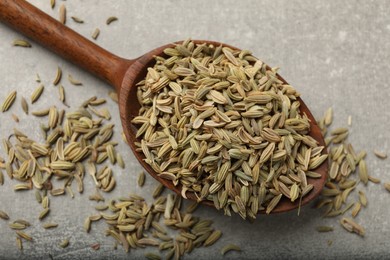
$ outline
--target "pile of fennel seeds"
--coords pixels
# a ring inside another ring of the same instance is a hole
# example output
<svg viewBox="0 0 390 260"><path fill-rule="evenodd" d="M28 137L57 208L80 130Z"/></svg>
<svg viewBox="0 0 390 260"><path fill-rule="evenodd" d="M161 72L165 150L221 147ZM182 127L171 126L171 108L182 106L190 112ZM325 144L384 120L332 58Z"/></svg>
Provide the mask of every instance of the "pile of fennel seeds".
<svg viewBox="0 0 390 260"><path fill-rule="evenodd" d="M321 194L314 207L323 210L323 217L328 218L338 218L338 221L343 228L349 232L362 236L366 235L364 226L358 223L359 213L362 210L367 208L368 204L368 198L365 192L365 188L369 182L376 184L380 184L381 180L369 174L365 158L368 153L364 150L356 152L352 144L347 141L349 133L349 127L330 128L333 120L333 109L329 108L322 119L317 122L325 139L329 155L329 177ZM333 226L320 226L316 228L318 232L330 232L334 230ZM388 157L385 152L374 151L375 156L383 160ZM348 126L352 126L352 119L350 115L348 118ZM389 183L384 183L383 187L389 191Z"/></svg>
<svg viewBox="0 0 390 260"><path fill-rule="evenodd" d="M94 222L101 221L105 221L108 227L105 232L106 235L112 237L115 241L117 245L121 245L126 252L130 252L138 248L148 248L148 252L144 256L149 259L179 259L186 254L190 254L194 250L198 248L211 246L219 240L222 235L221 231L213 228L213 221L196 217L193 214L199 204L193 202L184 209L182 197L170 192L167 196L161 195L163 185L159 184L153 193L154 201L151 205L146 202L143 197L136 194L130 194L97 206L96 209L101 213L91 215L85 219L84 226L86 233L90 231ZM241 251L239 246L231 244L227 244L221 250L221 254L223 255L232 250Z"/></svg>
<svg viewBox="0 0 390 260"><path fill-rule="evenodd" d="M175 185L181 184L183 188L182 196L186 199L186 192L194 192L199 201L206 200L212 201L217 209L223 209L226 215L231 215L232 211L239 214L243 218L255 218L259 210L265 210L267 214L275 208L283 196L293 202L300 199L311 191L313 186L307 183L307 178L317 178L321 176L313 171L328 157L321 154L324 147L318 146L316 140L308 135L310 124L306 114L301 115L297 91L277 78L277 69L270 69L261 61L252 56L250 52L233 50L227 47L199 44L188 40L164 51L165 57L156 57L156 64L149 68L145 79L138 83L138 101L141 105L139 113L131 122L139 126L137 136L141 141L136 143L139 152L144 154L146 162L163 178L170 180Z"/></svg>
<svg viewBox="0 0 390 260"><path fill-rule="evenodd" d="M12 113L12 106L20 104L24 113L30 118L39 117L47 120L40 125L42 137L38 142L16 128L6 137L2 139L2 149L5 156L0 158L0 185L4 185L6 175L14 181L8 183L13 185L14 191L23 194L31 194L28 190L35 190L35 197L42 209L37 218L42 221L42 227L46 229L58 227L58 223L47 222L47 218L50 214L51 197L66 195L73 198L76 192L83 193L85 176L93 182L98 189L104 192L109 192L115 188L116 181L111 165L116 164L123 169L125 165L120 154L116 152L117 142L111 140L114 134L114 125L109 122L111 116L107 108L102 107L107 101L103 98L92 97L82 103L78 109L70 109L65 100L65 88L61 85L62 71L59 67L52 83L58 88L59 99L68 109L61 109L55 106L49 106L45 109L35 110L34 106L46 92L39 75L36 76L37 87L31 92L31 96L27 98L17 95L17 91L13 91L3 100L1 105L4 115ZM16 232L18 247L22 249L23 245L22 241L32 241L33 237L24 231L31 226L28 221L21 219L10 221L9 227ZM71 84L78 86L83 84L69 74L68 79ZM90 200L99 200L103 198L98 192L90 196ZM17 125L25 124L29 121L21 120L13 113L13 118L17 118ZM0 218L7 220L11 218L7 213L2 210ZM51 88L48 93L52 94Z"/></svg>

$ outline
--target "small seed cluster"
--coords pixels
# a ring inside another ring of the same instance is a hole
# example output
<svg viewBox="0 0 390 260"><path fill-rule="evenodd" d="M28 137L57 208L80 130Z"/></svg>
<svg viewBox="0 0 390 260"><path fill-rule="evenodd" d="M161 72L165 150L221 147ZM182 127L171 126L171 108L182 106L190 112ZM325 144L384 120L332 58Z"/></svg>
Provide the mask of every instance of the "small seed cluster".
<svg viewBox="0 0 390 260"><path fill-rule="evenodd" d="M196 248L203 246L205 247L213 245L221 236L222 232L213 228L211 220L203 220L193 216L192 213L197 207L197 203L190 204L185 210L181 210L182 206L182 197L170 193L166 196L158 196L152 205L148 205L143 198L135 194L131 194L127 197L123 197L117 200L111 200L108 204L99 206L100 214L89 216L85 221L84 228L88 233L91 228L91 223L95 221L104 220L108 225L106 235L114 238L124 249L127 252L133 249L147 247L154 247L165 254L165 259L180 259L185 253L189 253ZM231 250L240 251L239 247L230 245L222 249L221 253L224 254ZM144 255L150 259L161 259L160 255L149 252ZM169 230L177 231L176 236L171 236Z"/></svg>
<svg viewBox="0 0 390 260"><path fill-rule="evenodd" d="M72 182L76 182L78 192L82 193L84 189L84 182L85 174L90 175L98 190L106 192L112 191L116 183L110 164L117 164L122 168L126 167L120 154L116 152L115 147L118 143L112 141L114 124L110 124L107 120L112 117L106 108L98 108L107 101L102 98L92 97L85 101L78 110L67 112L54 106L38 111L30 111L29 104L25 98L21 96L21 108L28 115L29 113L37 117L47 117L46 124L41 124L41 131L44 142L39 142L30 138L24 133L15 128L13 132L9 137L2 140L3 148L6 158L0 157L0 185L4 184L4 170L10 179L18 181L14 186L15 191L31 190L35 188L35 198L43 207L37 218L43 222L50 213L50 196L59 196L67 194L73 198ZM61 84L62 69L58 68L52 84L59 87L63 103L65 100L65 91ZM10 109L16 98L17 94L15 90L7 96L2 107L4 112ZM30 101L32 105L38 101L44 91L44 86L40 84L32 93ZM30 226L26 221L18 220L10 224L10 228L21 230ZM17 231L17 246L22 249L22 239L31 240L28 235ZM45 229L58 227L58 223L42 223ZM69 82L74 85L82 84L69 75ZM8 220L8 215L4 212L0 212L0 218ZM37 74L36 81L41 84L41 78ZM89 199L93 199L95 195L91 195ZM66 243L62 243L61 247L65 247Z"/></svg>
<svg viewBox="0 0 390 260"><path fill-rule="evenodd" d="M340 219L340 225L348 231L364 236L365 232L364 228L353 220L357 217L360 211L367 206L368 201L365 193L362 188L357 188L361 182L365 187L370 182L377 184L381 181L370 174L369 175L365 159L366 155L366 151L361 151L357 153L351 144L346 141L349 133L348 128L338 128L328 131L333 119L333 111L330 107L326 112L324 117L318 123L325 138L329 132L330 136L325 139L329 153L329 178L321 195L317 203L316 208L325 208L324 213L324 217L334 217L350 213L351 218L345 217ZM323 232L333 231L333 227L318 227L316 231ZM354 192L359 200L351 202L349 199ZM383 159L387 157L384 153L375 152L376 156ZM349 117L348 122L352 121Z"/></svg>
<svg viewBox="0 0 390 260"><path fill-rule="evenodd" d="M138 100L141 105L139 113L131 122L139 126L136 137L140 138L140 142L136 142L139 151L145 155L145 161L157 172L160 177L172 181L174 185L183 185L182 197L186 198L186 192L194 192L199 201L206 200L213 201L216 208L224 210L225 214L230 215L232 211L239 214L242 218L256 218L257 211L264 210L269 214L277 205L283 196L292 202L297 201L311 191L313 187L306 178L321 177L312 171L324 162L328 156L322 154L323 148L309 135L310 123L305 114L301 115L297 91L279 79L276 73L278 69L271 69L265 64L251 55L249 51L234 50L227 47L195 43L189 40L163 51L166 57L156 57L156 63L153 68L149 68L145 79L138 83Z"/></svg>
<svg viewBox="0 0 390 260"><path fill-rule="evenodd" d="M23 248L23 240L31 242L33 240L32 236L31 236L24 232L24 230L30 227L32 225L27 221L22 219L18 219L14 221L10 223L9 222L9 227L14 230L15 230L16 238L16 242L19 249L22 250ZM9 215L5 212L0 210L0 219L7 221L11 219L10 218Z"/></svg>

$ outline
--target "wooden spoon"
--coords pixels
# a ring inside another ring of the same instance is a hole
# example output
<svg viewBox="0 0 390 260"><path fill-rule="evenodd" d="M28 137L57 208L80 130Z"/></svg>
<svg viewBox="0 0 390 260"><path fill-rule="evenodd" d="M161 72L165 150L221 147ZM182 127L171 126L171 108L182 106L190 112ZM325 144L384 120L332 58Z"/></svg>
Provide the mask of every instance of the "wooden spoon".
<svg viewBox="0 0 390 260"><path fill-rule="evenodd" d="M173 43L162 46L151 51L136 59L131 60L121 58L108 52L57 21L24 0L0 0L0 21L10 26L66 59L67 59L102 79L115 88L119 98L119 107L121 120L126 138L137 159L150 175L160 182L166 187L180 194L181 190L181 186L174 186L172 182L158 177L156 173L149 165L145 163L143 154L137 152L134 143L137 140L135 136L137 128L131 124L131 119L138 115L139 106L136 96L136 89L135 84L141 80L146 76L147 68L154 65L155 61L153 56L162 55L165 48L174 46ZM323 187L327 177L328 164L326 160L316 171L323 176L318 179L308 179L308 183L312 184L314 188L309 194L302 198L301 205L306 204L318 196ZM322 134L313 116L303 101L298 99L301 104L300 108L302 113L305 113L311 121L311 130L310 135L319 142L320 145L325 146ZM283 199L272 212L275 213L288 211L299 207L299 202L292 203L287 199ZM221 43L210 41L194 41L197 43L208 43L218 47ZM192 200L196 200L195 194L188 192L188 198ZM213 202L203 200L203 203L213 207ZM223 43L222 45L235 49L239 49ZM283 82L287 82L278 75ZM323 153L326 153L325 148Z"/></svg>

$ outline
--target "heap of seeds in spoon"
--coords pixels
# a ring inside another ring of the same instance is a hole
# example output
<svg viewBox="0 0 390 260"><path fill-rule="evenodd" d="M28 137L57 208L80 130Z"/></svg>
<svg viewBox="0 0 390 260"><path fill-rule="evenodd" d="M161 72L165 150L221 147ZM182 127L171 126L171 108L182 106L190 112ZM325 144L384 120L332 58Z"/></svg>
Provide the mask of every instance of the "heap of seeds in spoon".
<svg viewBox="0 0 390 260"><path fill-rule="evenodd" d="M224 209L225 214L230 215L232 210L244 218L254 218L259 210L264 210L269 214L277 205L282 197L286 197L293 202L309 193L313 186L307 182L307 178L319 178L319 174L313 172L328 156L321 154L323 149L309 134L310 122L306 115L300 113L299 93L291 86L284 83L277 76L277 69L269 67L246 51L233 50L227 47L199 44L188 40L164 51L165 57L156 56L156 64L148 69L147 77L138 84L138 100L141 105L138 116L133 119L132 123L139 125L137 136L142 141L135 143L145 156L145 160L157 173L161 178L171 180L174 185L182 185L182 196L186 199L186 192L194 192L199 201L206 200L213 201L216 209Z"/></svg>

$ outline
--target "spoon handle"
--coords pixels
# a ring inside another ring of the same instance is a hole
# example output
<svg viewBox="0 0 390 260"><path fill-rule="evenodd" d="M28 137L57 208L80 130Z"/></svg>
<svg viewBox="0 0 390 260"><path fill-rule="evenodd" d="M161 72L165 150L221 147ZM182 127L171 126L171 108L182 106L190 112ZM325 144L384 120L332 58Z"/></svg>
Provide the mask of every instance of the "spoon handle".
<svg viewBox="0 0 390 260"><path fill-rule="evenodd" d="M126 71L133 61L121 58L105 50L64 25L24 0L0 0L0 21L6 24L39 43L61 56L76 64L112 85L119 91L122 80Z"/></svg>

